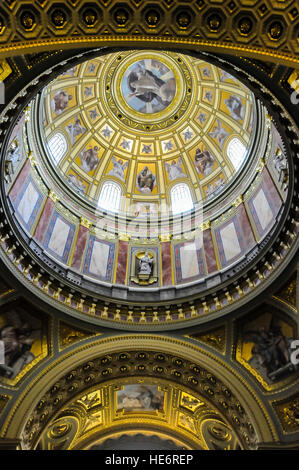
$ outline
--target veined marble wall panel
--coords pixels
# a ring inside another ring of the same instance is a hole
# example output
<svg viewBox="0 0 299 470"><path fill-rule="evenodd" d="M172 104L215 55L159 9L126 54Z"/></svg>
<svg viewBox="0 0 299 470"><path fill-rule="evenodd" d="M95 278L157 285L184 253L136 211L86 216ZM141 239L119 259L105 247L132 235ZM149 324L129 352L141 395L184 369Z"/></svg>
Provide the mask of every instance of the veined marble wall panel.
<svg viewBox="0 0 299 470"><path fill-rule="evenodd" d="M42 206L44 198L43 194L39 191L30 175L28 175L23 184L20 188L17 195L13 201L13 204L15 208L17 217L27 231L30 232Z"/></svg>
<svg viewBox="0 0 299 470"><path fill-rule="evenodd" d="M108 282L112 282L113 267L114 263L115 253L115 243L101 240L92 235L88 241L87 250L85 256L83 269L83 273L101 280Z"/></svg>
<svg viewBox="0 0 299 470"><path fill-rule="evenodd" d="M215 228L214 232L220 263L222 268L226 267L236 261L245 254L246 250L246 246L245 239L242 228L238 218L235 214L231 219L227 221L219 227Z"/></svg>
<svg viewBox="0 0 299 470"><path fill-rule="evenodd" d="M37 202L39 197L39 193L35 188L31 181L29 181L27 186L25 190L22 195L21 199L19 201L17 208L18 213L22 218L25 223L26 227L28 224Z"/></svg>
<svg viewBox="0 0 299 470"><path fill-rule="evenodd" d="M199 275L199 268L196 253L196 247L195 243L189 243L181 246L179 251L181 264L181 273L182 279L193 277Z"/></svg>
<svg viewBox="0 0 299 470"><path fill-rule="evenodd" d="M87 228L82 225L79 228L78 232L74 251L71 263L71 267L77 270L80 270L83 258L83 255L87 240L89 232Z"/></svg>
<svg viewBox="0 0 299 470"><path fill-rule="evenodd" d="M252 199L252 204L255 215L255 220L257 224L262 230L259 231L264 232L267 227L273 219L273 214L270 205L263 189L264 188L260 188L257 193Z"/></svg>
<svg viewBox="0 0 299 470"><path fill-rule="evenodd" d="M120 240L118 246L118 256L117 260L116 277L115 281L117 285L118 284L124 285L126 282L126 272L127 264L128 246L128 242L126 241Z"/></svg>
<svg viewBox="0 0 299 470"><path fill-rule="evenodd" d="M272 179L269 174L266 168L263 171L263 179L260 186L248 202L248 207L259 237L263 238L274 224L277 215L282 204L282 201Z"/></svg>
<svg viewBox="0 0 299 470"><path fill-rule="evenodd" d="M205 257L207 267L207 271L209 274L214 272L217 271L217 264L214 246L211 231L212 230L208 229L203 231L203 242Z"/></svg>
<svg viewBox="0 0 299 470"><path fill-rule="evenodd" d="M164 286L167 286L172 284L172 269L171 250L171 246L170 242L163 242L161 244L162 266L162 281Z"/></svg>
<svg viewBox="0 0 299 470"><path fill-rule="evenodd" d="M282 200L280 195L272 178L271 177L267 168L264 168L263 177L263 186L265 189L266 195L267 193L269 203L272 204L272 208L275 218L278 213L282 205Z"/></svg>
<svg viewBox="0 0 299 470"><path fill-rule="evenodd" d="M13 204L16 198L17 198L26 179L30 173L31 171L31 164L29 160L27 160L23 167L18 175L18 176L10 190L9 195L10 200L11 200Z"/></svg>
<svg viewBox="0 0 299 470"><path fill-rule="evenodd" d="M247 251L252 248L256 244L255 239L253 231L246 211L245 207L242 203L238 208L236 215L239 221L240 227L241 227L244 239L245 249Z"/></svg>
<svg viewBox="0 0 299 470"><path fill-rule="evenodd" d="M51 217L50 222L47 229L43 243L44 247L49 253L51 255L63 262L66 265L69 257L76 228L75 225L70 222L63 217L56 211L54 211Z"/></svg>
<svg viewBox="0 0 299 470"><path fill-rule="evenodd" d="M239 239L234 222L235 221L230 221L230 222L221 228L220 228L215 231L218 249L222 266L226 266L228 264L238 256L241 255L242 250L239 241Z"/></svg>
<svg viewBox="0 0 299 470"><path fill-rule="evenodd" d="M51 215L54 209L54 202L52 199L48 198L46 202L39 220L34 234L34 237L37 242L41 243L44 237L46 230L48 226Z"/></svg>
<svg viewBox="0 0 299 470"><path fill-rule="evenodd" d="M232 222L222 229L220 230L224 253L227 262L228 261L229 261L237 256L241 254L241 247L239 242L238 237L234 223Z"/></svg>
<svg viewBox="0 0 299 470"><path fill-rule="evenodd" d="M198 278L203 277L206 273L206 268L204 262L203 251L201 247L199 247L195 240L191 242L186 242L175 245L174 249L175 251L175 257L176 279L178 283L184 282L186 279L189 282Z"/></svg>

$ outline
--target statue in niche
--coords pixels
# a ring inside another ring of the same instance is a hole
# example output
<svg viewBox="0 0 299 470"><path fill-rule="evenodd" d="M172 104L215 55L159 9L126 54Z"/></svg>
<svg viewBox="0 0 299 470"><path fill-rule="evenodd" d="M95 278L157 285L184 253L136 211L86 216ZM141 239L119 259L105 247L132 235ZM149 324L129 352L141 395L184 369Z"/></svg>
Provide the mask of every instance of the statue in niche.
<svg viewBox="0 0 299 470"><path fill-rule="evenodd" d="M282 188L285 192L288 186L288 176L289 178L288 164L286 156L281 152L280 148L278 148L274 159L274 166L278 173L279 182L282 184Z"/></svg>
<svg viewBox="0 0 299 470"><path fill-rule="evenodd" d="M138 274L140 276L150 276L151 272L152 272L153 262L153 258L150 257L148 253L149 252L145 252L144 256L141 257L139 261Z"/></svg>
<svg viewBox="0 0 299 470"><path fill-rule="evenodd" d="M157 281L156 270L156 266L153 254L148 251L140 252L136 254L133 260L133 270L131 271L136 274L130 279L135 283L142 285L146 285L151 284Z"/></svg>
<svg viewBox="0 0 299 470"><path fill-rule="evenodd" d="M20 151L20 147L17 139L15 139L11 144L7 153L7 156L5 162L5 174L7 181L7 182L11 182L13 180L11 178L15 171L15 169L21 159Z"/></svg>

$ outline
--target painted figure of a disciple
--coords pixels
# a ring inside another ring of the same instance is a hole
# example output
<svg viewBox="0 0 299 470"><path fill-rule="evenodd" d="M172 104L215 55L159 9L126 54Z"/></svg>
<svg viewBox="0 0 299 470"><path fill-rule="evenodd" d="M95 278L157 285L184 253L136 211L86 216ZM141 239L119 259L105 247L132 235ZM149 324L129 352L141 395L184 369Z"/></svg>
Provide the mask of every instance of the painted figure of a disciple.
<svg viewBox="0 0 299 470"><path fill-rule="evenodd" d="M128 162L125 162L124 164L123 160L117 158L113 156L112 159L113 167L109 172L108 174L112 176L116 177L122 180L123 181L125 181L125 170L128 166Z"/></svg>
<svg viewBox="0 0 299 470"><path fill-rule="evenodd" d="M130 66L125 73L122 83L122 90L125 99L130 106L137 111L144 113L155 113L165 109L173 100L176 92L176 82L172 71L164 64L159 61L151 59L146 59L138 61Z"/></svg>
<svg viewBox="0 0 299 470"><path fill-rule="evenodd" d="M84 128L81 124L81 122L78 116L76 116L75 119L74 124L71 123L66 126L66 129L69 134L72 145L74 145L76 141L76 138L85 132L86 132L86 128Z"/></svg>
<svg viewBox="0 0 299 470"><path fill-rule="evenodd" d="M175 159L171 164L166 162L165 165L170 181L172 181L178 178L186 176L183 170L182 165L182 160L183 159L179 158L176 163Z"/></svg>
<svg viewBox="0 0 299 470"><path fill-rule="evenodd" d="M56 115L58 115L62 113L67 107L69 103L69 102L72 98L72 95L70 95L63 90L56 92L51 102L51 106L54 113L55 111Z"/></svg>
<svg viewBox="0 0 299 470"><path fill-rule="evenodd" d="M220 147L222 149L223 146L225 141L229 134L223 126L220 120L218 118L217 120L217 126L214 126L213 130L210 133L209 131L209 135L217 140Z"/></svg>
<svg viewBox="0 0 299 470"><path fill-rule="evenodd" d="M137 186L138 190L144 193L150 193L152 192L155 185L156 179L155 177L147 166L146 165L138 175L137 178Z"/></svg>
<svg viewBox="0 0 299 470"><path fill-rule="evenodd" d="M94 170L97 166L99 161L98 154L98 147L94 145L94 148L85 149L85 150L80 153L81 164L81 168L88 173Z"/></svg>
<svg viewBox="0 0 299 470"><path fill-rule="evenodd" d="M231 117L237 120L243 120L244 118L245 113L245 109L240 98L238 97L239 96L231 95L228 99L224 100L225 104L227 107L230 113Z"/></svg>
<svg viewBox="0 0 299 470"><path fill-rule="evenodd" d="M145 102L150 102L156 99L157 101L165 106L169 104L172 100L174 96L176 87L174 79L170 79L165 81L158 77L150 70L144 69L140 67L130 73L128 77L128 84L131 91L129 97L135 96Z"/></svg>
<svg viewBox="0 0 299 470"><path fill-rule="evenodd" d="M206 151L203 151L198 148L197 147L196 151L194 163L197 170L200 175L205 176L209 175L212 171L213 170L214 160L209 151L205 150Z"/></svg>
<svg viewBox="0 0 299 470"><path fill-rule="evenodd" d="M85 186L82 181L80 181L79 177L76 176L72 174L69 174L68 177L68 181L71 186L78 192L83 195L86 188L86 184Z"/></svg>

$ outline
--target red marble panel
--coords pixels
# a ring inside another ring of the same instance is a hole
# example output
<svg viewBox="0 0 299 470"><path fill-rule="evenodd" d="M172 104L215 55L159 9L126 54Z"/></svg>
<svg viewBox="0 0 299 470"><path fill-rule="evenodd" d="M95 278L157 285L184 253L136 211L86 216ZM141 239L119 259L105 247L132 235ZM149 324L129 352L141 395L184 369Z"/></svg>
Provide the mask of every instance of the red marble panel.
<svg viewBox="0 0 299 470"><path fill-rule="evenodd" d="M54 207L54 203L52 199L48 198L46 202L43 210L36 228L34 235L34 237L36 241L41 243L43 239L45 233L52 213Z"/></svg>
<svg viewBox="0 0 299 470"><path fill-rule="evenodd" d="M263 184L264 188L266 191L266 196L271 206L275 209L275 213L274 216L277 214L282 204L282 201L278 191L266 167L263 170Z"/></svg>
<svg viewBox="0 0 299 470"><path fill-rule="evenodd" d="M215 253L212 237L211 232L210 230L205 230L203 233L203 244L206 261L207 268L208 274L209 274L218 270Z"/></svg>
<svg viewBox="0 0 299 470"><path fill-rule="evenodd" d="M72 258L71 267L77 270L80 270L81 262L82 262L82 258L88 235L89 232L87 228L81 225L79 228L75 247L74 253Z"/></svg>
<svg viewBox="0 0 299 470"><path fill-rule="evenodd" d="M29 160L27 160L20 172L11 189L9 193L9 196L12 201L14 201L22 187L26 178L31 171L31 164Z"/></svg>
<svg viewBox="0 0 299 470"><path fill-rule="evenodd" d="M120 240L119 243L118 251L118 255L116 271L116 281L115 279L116 284L120 284L125 285L126 281L127 258L128 248L128 242Z"/></svg>
<svg viewBox="0 0 299 470"><path fill-rule="evenodd" d="M251 225L245 208L243 204L241 205L240 205L236 214L243 232L245 248L246 250L249 249L255 245L255 240Z"/></svg>
<svg viewBox="0 0 299 470"><path fill-rule="evenodd" d="M171 285L172 283L172 273L171 252L171 246L170 242L164 242L161 244L162 262L162 276L163 284L164 286Z"/></svg>

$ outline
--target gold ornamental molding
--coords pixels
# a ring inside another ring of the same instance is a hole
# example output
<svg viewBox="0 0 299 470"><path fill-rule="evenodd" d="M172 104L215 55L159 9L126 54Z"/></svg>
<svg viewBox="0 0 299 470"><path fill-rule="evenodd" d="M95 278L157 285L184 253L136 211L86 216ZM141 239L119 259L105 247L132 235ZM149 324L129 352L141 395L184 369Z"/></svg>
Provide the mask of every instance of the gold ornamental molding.
<svg viewBox="0 0 299 470"><path fill-rule="evenodd" d="M62 397L59 387L59 381L64 381L64 377L75 374L75 370L86 364L83 369L91 378L99 373L92 369L101 357L101 376L112 379L112 369L118 368L111 356L116 354L121 364L128 367L128 358L134 356L140 365L140 353L146 356L154 354L158 362L157 367L165 368L161 361L165 355L173 357L172 367L164 369L176 371L181 374L180 368L185 360L192 365L189 373L183 374L194 379L197 374L204 370L204 376L207 381L209 389L216 387L215 394L219 387L223 390L230 389L233 402L238 399L248 414L247 417L252 421L259 441L274 441L278 439L270 417L260 399L242 376L216 356L184 341L153 335L145 335L141 334L109 338L104 338L82 346L75 351L69 351L58 360L53 362L37 376L20 396L2 430L2 435L6 437L19 436L21 431L24 427L24 416L31 416L36 405L45 399L45 390L51 389L52 399L56 397L52 392L57 389L58 397ZM192 381L188 380L188 386L195 386ZM213 395L208 392L209 398L213 400ZM202 382L197 380L196 383L201 387ZM21 406L23 413L17 413ZM215 378L212 371L217 371ZM110 349L107 355L107 345ZM179 357L176 353L180 350ZM92 381L90 385L96 385Z"/></svg>
<svg viewBox="0 0 299 470"><path fill-rule="evenodd" d="M3 59L0 63L0 81L4 81L5 79L6 78L11 74L12 70L8 63L4 60Z"/></svg>
<svg viewBox="0 0 299 470"><path fill-rule="evenodd" d="M154 43L157 48L163 47L167 49L175 49L179 46L183 49L190 50L190 46L195 49L201 48L202 51L235 55L240 56L249 57L281 64L288 66L298 66L299 62L299 57L297 57L297 53L293 55L288 55L282 52L273 51L261 48L232 45L211 41L206 41L182 39L172 37L168 39L146 36L141 37L137 36L101 36L99 37L67 38L63 40L54 39L45 41L37 41L14 45L7 45L0 48L0 60L8 57L12 57L25 54L36 54L50 50L55 50L91 47L130 47L138 45L138 47L147 47L149 44L152 48Z"/></svg>
<svg viewBox="0 0 299 470"><path fill-rule="evenodd" d="M83 217L81 217L80 220L80 224L84 227L88 229L90 229L92 227L93 223L87 219Z"/></svg>
<svg viewBox="0 0 299 470"><path fill-rule="evenodd" d="M297 0L273 1L257 0L255 6L248 0L226 2L225 0L218 0L216 6L214 0L190 0L187 5L184 0L163 0L157 4L148 1L128 0L120 3L115 0L106 5L95 1L91 2L82 1L57 3L53 0L37 0L25 3L8 0L3 0L0 9L0 60L6 57L82 47L122 46L127 47L137 46L144 47L150 42L151 47L182 48L198 47L206 51L251 57L292 66L299 62L298 25L299 14Z"/></svg>

